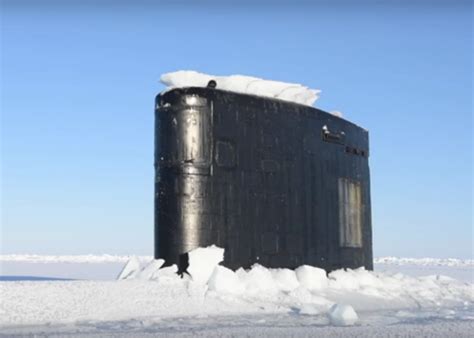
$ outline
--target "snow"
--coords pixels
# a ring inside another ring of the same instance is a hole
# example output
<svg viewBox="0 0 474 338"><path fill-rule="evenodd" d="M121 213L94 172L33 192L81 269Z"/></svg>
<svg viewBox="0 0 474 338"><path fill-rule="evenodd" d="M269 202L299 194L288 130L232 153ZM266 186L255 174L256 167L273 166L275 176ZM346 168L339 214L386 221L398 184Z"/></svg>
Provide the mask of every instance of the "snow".
<svg viewBox="0 0 474 338"><path fill-rule="evenodd" d="M4 254L0 256L0 262L14 262L37 263L127 263L132 257L136 257L139 261L148 261L152 259L152 256L118 255L112 255L108 254L96 255L92 254L84 255L46 255L24 254Z"/></svg>
<svg viewBox="0 0 474 338"><path fill-rule="evenodd" d="M358 320L358 316L353 307L349 305L343 304L335 304L329 309L328 314L331 324L338 326L350 326L355 324Z"/></svg>
<svg viewBox="0 0 474 338"><path fill-rule="evenodd" d="M279 269L271 269L272 277L278 289L284 291L291 291L295 289L300 286L300 282L299 282L295 271L288 269L281 268Z"/></svg>
<svg viewBox="0 0 474 338"><path fill-rule="evenodd" d="M374 264L380 264L403 265L410 265L433 266L441 266L464 267L474 267L474 259L465 259L447 258L443 259L439 258L406 258L394 257L391 256L387 257L374 258Z"/></svg>
<svg viewBox="0 0 474 338"><path fill-rule="evenodd" d="M203 284L207 283L213 272L215 268L219 263L223 261L224 257L224 249L220 248L213 245L206 248L197 248L193 250L188 253L189 261L189 266L187 269L187 271L194 281Z"/></svg>
<svg viewBox="0 0 474 338"><path fill-rule="evenodd" d="M416 260L389 260L400 264L385 264L383 272L360 269L335 270L328 275L322 270L308 265L295 269L270 269L256 263L248 270L240 269L234 271L218 264L223 258L223 250L216 247L199 249L190 256L190 270L194 270L192 276L177 276L177 266L163 267L163 260L145 260L140 257L131 257L128 264L114 262L86 263L65 263L60 258L41 264L41 258L36 256L37 263L19 261L2 263L2 274L9 272L12 264L30 267L34 264L44 271L52 271L51 265L58 265L66 278L77 274L77 269L90 270L96 266L102 268L112 265L118 269L112 274L126 279L101 281L87 280L34 280L0 281L0 329L3 335L75 335L100 336L105 334L134 336L177 335L193 334L202 336L229 335L367 336L371 335L426 336L468 336L474 329L474 285L472 279L463 281L453 278L451 272L463 269L472 274L472 267L465 262L450 260L448 264L433 267L444 274L410 275L399 273L407 266L412 266ZM431 272L429 263L438 264L437 259L423 260L418 270Z"/></svg>
<svg viewBox="0 0 474 338"><path fill-rule="evenodd" d="M118 274L117 280L132 280L161 281L159 282L171 281L179 278L177 274L178 270L177 266L173 265L166 267L161 268L165 262L163 259L153 259L144 265L139 261L137 257L132 257L125 265L123 269L119 275Z"/></svg>
<svg viewBox="0 0 474 338"><path fill-rule="evenodd" d="M340 118L343 118L343 113L339 111L330 111L329 113Z"/></svg>
<svg viewBox="0 0 474 338"><path fill-rule="evenodd" d="M140 262L149 261L154 258L148 255L144 256L132 255L114 255L106 254L98 255L94 254L82 255L47 255L25 254L0 254L0 262L14 262L37 263L127 263L132 257L136 257ZM374 259L374 264L405 265L436 266L465 267L474 267L474 259L440 258L412 258L388 256L386 257L379 257ZM327 126L323 126L323 130L327 130Z"/></svg>
<svg viewBox="0 0 474 338"><path fill-rule="evenodd" d="M177 272L177 267L175 266L170 269L164 269L164 273L160 269L165 262L163 259L153 259L144 266L143 267L140 261L137 257L132 257L127 263L124 267L122 271L117 278L118 280L129 279L157 280L161 275L166 275L169 270L174 274Z"/></svg>
<svg viewBox="0 0 474 338"><path fill-rule="evenodd" d="M322 269L306 265L298 267L295 271L298 280L302 286L310 290L322 289L327 286L328 280L326 275L326 271Z"/></svg>
<svg viewBox="0 0 474 338"><path fill-rule="evenodd" d="M244 288L237 275L235 272L223 266L216 266L209 280L208 285L210 291L214 291L220 293L224 293L241 294L244 292Z"/></svg>
<svg viewBox="0 0 474 338"><path fill-rule="evenodd" d="M156 259L158 260L152 259L146 266L141 269L140 274L141 279L150 280L158 279L160 276L159 270L163 265L166 262L162 259Z"/></svg>
<svg viewBox="0 0 474 338"><path fill-rule="evenodd" d="M219 76L210 75L188 70L189 71L182 70L174 72L163 74L160 79L163 84L167 86L167 90L183 87L207 87L210 80L215 80L217 84L217 89L225 90L234 92L254 95L274 98L310 106L319 98L320 90L312 89L306 87L300 84L266 80L255 77L241 75Z"/></svg>
<svg viewBox="0 0 474 338"><path fill-rule="evenodd" d="M317 315L321 314L321 310L316 306L312 304L303 304L303 305L299 307L298 312L299 314L306 315Z"/></svg>
<svg viewBox="0 0 474 338"><path fill-rule="evenodd" d="M140 269L140 264L139 260L135 257L132 257L126 264L121 272L118 277L118 279L128 279L135 278L138 273L139 273Z"/></svg>

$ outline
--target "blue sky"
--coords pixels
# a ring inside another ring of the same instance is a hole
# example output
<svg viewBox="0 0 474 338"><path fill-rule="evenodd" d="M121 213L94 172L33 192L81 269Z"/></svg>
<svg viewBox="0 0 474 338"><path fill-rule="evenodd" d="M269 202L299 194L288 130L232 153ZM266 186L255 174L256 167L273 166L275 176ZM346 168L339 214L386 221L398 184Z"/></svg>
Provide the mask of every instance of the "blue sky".
<svg viewBox="0 0 474 338"><path fill-rule="evenodd" d="M158 80L161 73L182 69L192 69L218 75L243 74L303 84L323 91L316 105L321 109L342 111L345 117L369 129L371 142L372 199L375 256L391 255L417 257L472 257L473 234L472 225L472 3L468 1L367 1L355 6L349 2L242 2L238 4L204 2L200 4L141 1L119 2L42 2L41 6L34 2L2 0L1 81L2 253L78 254L82 253L153 254L153 97L163 89Z"/></svg>

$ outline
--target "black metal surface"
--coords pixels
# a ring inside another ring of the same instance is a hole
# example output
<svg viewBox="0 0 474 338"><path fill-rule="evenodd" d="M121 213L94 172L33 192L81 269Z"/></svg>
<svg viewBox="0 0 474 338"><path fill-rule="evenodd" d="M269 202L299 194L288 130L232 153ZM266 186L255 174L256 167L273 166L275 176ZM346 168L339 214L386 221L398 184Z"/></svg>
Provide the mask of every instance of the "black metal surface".
<svg viewBox="0 0 474 338"><path fill-rule="evenodd" d="M354 268L362 266L372 270L372 245L368 148L368 132L348 121L314 108L279 100L234 93L211 88L193 88L173 89L157 97L155 112L155 257L164 258L168 264L179 263L181 255L195 248L213 244L225 248L224 265L231 268L248 267L255 263L270 267L295 267L305 264L322 267L328 271L343 267ZM341 179L354 181L360 187L362 204L360 208L362 247L340 246L341 201L338 183Z"/></svg>

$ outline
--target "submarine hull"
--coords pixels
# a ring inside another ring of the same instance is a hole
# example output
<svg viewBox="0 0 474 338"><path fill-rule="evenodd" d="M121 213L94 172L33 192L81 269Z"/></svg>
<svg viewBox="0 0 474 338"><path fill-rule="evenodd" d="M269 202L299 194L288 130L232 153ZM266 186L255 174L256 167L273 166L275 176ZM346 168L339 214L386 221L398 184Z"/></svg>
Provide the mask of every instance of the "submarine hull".
<svg viewBox="0 0 474 338"><path fill-rule="evenodd" d="M172 90L157 96L155 110L155 257L165 259L167 265L176 264L182 269L188 252L198 247L213 245L225 248L224 265L230 268L249 267L255 263L274 268L284 267L293 268L306 264L320 267L329 271L341 268L373 267L371 217L368 132L353 123L318 109L285 101L207 88L190 87Z"/></svg>

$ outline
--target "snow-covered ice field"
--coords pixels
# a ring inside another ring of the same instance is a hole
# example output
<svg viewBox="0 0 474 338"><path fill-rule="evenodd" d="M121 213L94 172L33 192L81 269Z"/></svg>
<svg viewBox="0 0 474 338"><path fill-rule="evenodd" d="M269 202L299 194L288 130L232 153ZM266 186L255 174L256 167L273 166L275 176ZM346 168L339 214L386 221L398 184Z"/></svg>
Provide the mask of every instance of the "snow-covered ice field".
<svg viewBox="0 0 474 338"><path fill-rule="evenodd" d="M0 255L0 336L126 336L138 337L155 336L226 336L230 335L301 336L404 336L469 337L474 331L474 262L470 260L406 259L389 257L377 259L374 273L361 270L332 272L327 278L316 269L308 267L295 270L267 269L258 265L248 271L240 270L233 272L221 267L213 269L217 261L207 260L204 264L197 259L196 268L202 273L193 280L189 276L180 278L155 264L145 268L152 257L140 257L129 267L131 279L115 280L130 257L105 255L99 256L56 256ZM137 269L137 264L141 264L142 270Z"/></svg>

